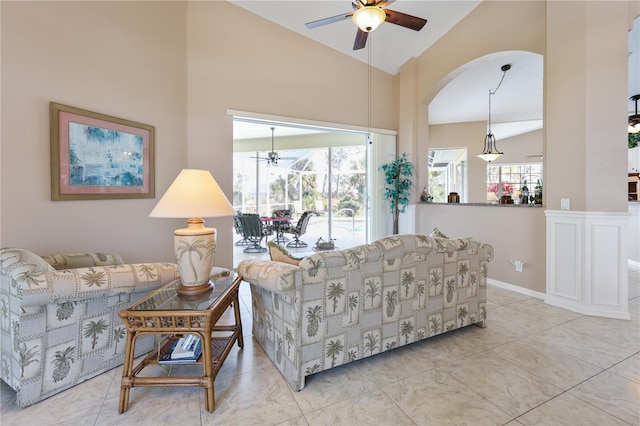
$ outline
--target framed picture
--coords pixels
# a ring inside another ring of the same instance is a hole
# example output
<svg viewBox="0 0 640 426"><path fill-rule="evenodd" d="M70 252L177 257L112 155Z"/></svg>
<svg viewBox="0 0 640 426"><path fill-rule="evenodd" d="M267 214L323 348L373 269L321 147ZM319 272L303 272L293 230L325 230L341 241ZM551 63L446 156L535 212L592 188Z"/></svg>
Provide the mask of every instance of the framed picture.
<svg viewBox="0 0 640 426"><path fill-rule="evenodd" d="M132 198L155 198L154 144L155 136L155 127L52 102L50 106L51 122L51 200L115 199Z"/></svg>

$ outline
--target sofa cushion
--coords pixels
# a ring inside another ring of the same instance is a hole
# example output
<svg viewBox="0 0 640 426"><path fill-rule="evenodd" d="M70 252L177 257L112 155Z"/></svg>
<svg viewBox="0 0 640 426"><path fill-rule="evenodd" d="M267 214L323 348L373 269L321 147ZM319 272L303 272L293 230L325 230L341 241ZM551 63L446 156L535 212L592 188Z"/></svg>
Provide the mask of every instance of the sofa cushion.
<svg viewBox="0 0 640 426"><path fill-rule="evenodd" d="M435 227L429 236L431 237L442 238L449 238L448 236L443 233L436 227Z"/></svg>
<svg viewBox="0 0 640 426"><path fill-rule="evenodd" d="M271 241L267 243L269 248L269 252L271 260L277 262L286 263L298 266L302 258L297 258L293 256L284 248L276 243Z"/></svg>

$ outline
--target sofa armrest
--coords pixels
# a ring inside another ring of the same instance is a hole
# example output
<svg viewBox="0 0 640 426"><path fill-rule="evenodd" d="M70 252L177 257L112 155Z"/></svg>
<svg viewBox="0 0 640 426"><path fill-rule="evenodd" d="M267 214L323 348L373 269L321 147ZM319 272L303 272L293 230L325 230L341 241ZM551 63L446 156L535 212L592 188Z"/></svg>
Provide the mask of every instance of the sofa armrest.
<svg viewBox="0 0 640 426"><path fill-rule="evenodd" d="M45 256L42 256L43 259L57 270L98 266L121 265L125 263L120 255L116 253L72 253L70 254L61 254Z"/></svg>
<svg viewBox="0 0 640 426"><path fill-rule="evenodd" d="M20 306L25 307L40 306L55 302L80 300L144 291L145 287L153 289L165 284L179 277L177 265L170 263L148 263L90 267L58 270L50 269L44 271L39 266L28 263L20 263L4 270L9 279L9 292L20 299Z"/></svg>
<svg viewBox="0 0 640 426"><path fill-rule="evenodd" d="M238 273L245 281L282 294L293 291L301 286L302 282L302 270L299 266L278 262L259 260L242 260L238 266Z"/></svg>

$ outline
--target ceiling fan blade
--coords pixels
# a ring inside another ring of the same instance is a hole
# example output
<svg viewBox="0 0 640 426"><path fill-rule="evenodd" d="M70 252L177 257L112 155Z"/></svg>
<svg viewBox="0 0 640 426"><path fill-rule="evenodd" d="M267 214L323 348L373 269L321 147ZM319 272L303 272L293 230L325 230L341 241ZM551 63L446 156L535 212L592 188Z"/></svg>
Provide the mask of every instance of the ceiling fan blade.
<svg viewBox="0 0 640 426"><path fill-rule="evenodd" d="M320 26L342 21L350 18L354 13L354 12L343 13L343 14L314 21L306 23L305 26L310 29L316 28Z"/></svg>
<svg viewBox="0 0 640 426"><path fill-rule="evenodd" d="M368 36L368 32L365 32L358 28L356 36L353 47L353 50L358 50L364 48L366 45L367 40Z"/></svg>
<svg viewBox="0 0 640 426"><path fill-rule="evenodd" d="M400 12L395 11L387 9L385 9L386 17L385 21L394 24L417 31L421 30L427 22L427 20L422 18L417 17Z"/></svg>

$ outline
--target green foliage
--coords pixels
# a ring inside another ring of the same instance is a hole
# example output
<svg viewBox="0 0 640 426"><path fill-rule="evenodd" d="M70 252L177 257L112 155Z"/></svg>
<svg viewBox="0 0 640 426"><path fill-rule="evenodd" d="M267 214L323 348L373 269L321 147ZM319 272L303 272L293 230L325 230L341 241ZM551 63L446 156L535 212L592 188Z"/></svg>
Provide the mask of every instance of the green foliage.
<svg viewBox="0 0 640 426"><path fill-rule="evenodd" d="M339 201L336 207L338 210L343 209L352 209L356 215L362 208L364 204L359 199L355 199L349 195L347 195Z"/></svg>
<svg viewBox="0 0 640 426"><path fill-rule="evenodd" d="M385 173L385 179L384 198L390 201L390 210L394 217L394 233L398 234L398 217L399 213L404 213L410 201L409 197L413 183L411 179L414 173L414 166L407 158L406 152L389 163L381 165L379 169Z"/></svg>
<svg viewBox="0 0 640 426"><path fill-rule="evenodd" d="M640 133L629 133L628 136L628 148L630 149L636 147L640 144Z"/></svg>

